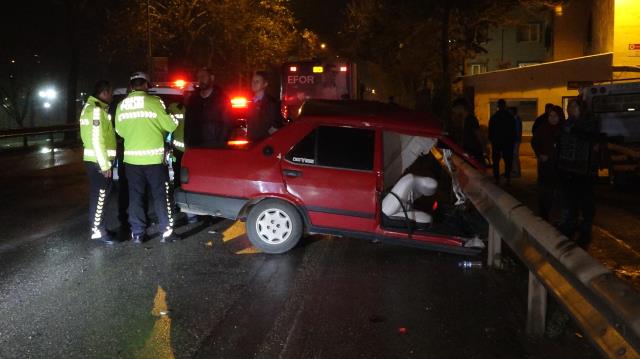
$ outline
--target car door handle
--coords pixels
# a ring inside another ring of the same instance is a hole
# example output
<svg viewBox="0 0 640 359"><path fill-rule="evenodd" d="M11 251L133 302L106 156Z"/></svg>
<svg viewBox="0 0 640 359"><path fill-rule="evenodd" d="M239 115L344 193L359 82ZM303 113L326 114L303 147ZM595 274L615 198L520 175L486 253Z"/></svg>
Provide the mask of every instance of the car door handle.
<svg viewBox="0 0 640 359"><path fill-rule="evenodd" d="M299 177L303 174L302 173L301 171L293 170L282 170L283 174L287 177Z"/></svg>

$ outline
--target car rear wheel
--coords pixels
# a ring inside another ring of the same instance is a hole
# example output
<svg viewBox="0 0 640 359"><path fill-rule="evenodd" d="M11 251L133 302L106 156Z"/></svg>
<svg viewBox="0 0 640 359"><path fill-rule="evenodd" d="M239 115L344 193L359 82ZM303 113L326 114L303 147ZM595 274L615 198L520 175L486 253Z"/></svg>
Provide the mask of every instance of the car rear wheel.
<svg viewBox="0 0 640 359"><path fill-rule="evenodd" d="M254 206L249 213L247 220L247 234L252 244L264 252L268 253L277 254L286 252L293 248L299 241L302 235L303 230L303 226L301 218L297 210L291 205L283 201L270 199L261 202Z"/></svg>

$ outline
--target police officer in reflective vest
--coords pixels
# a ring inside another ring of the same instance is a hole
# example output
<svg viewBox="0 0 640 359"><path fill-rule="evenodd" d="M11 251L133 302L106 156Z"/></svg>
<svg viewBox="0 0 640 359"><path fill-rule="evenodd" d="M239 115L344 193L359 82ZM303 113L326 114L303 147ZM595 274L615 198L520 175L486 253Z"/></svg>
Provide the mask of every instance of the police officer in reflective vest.
<svg viewBox="0 0 640 359"><path fill-rule="evenodd" d="M144 242L147 225L147 220L144 208L145 196L145 187L148 188L153 199L154 207L158 220L158 224L162 243L168 243L180 238L173 233L173 203L170 193L170 184L165 157L164 138L178 127L178 122L166 109L164 104L159 97L146 94L150 84L148 74L137 72L130 77L131 92L118 106L116 112L116 131L124 140L124 162L128 180L129 192L129 206L128 210L132 241L137 244Z"/></svg>
<svg viewBox="0 0 640 359"><path fill-rule="evenodd" d="M115 239L106 231L104 224L105 207L112 184L112 167L115 156L116 144L115 134L110 117L107 112L108 105L112 99L112 89L108 81L101 80L96 83L93 94L88 97L80 116L80 132L84 150L84 160L90 183L90 209L89 214L91 226L91 239L98 239L109 244L115 243Z"/></svg>
<svg viewBox="0 0 640 359"><path fill-rule="evenodd" d="M182 165L182 159L185 151L184 134L184 123L185 105L179 102L175 102L168 105L168 111L179 121L179 125L173 133L172 144L174 159L173 167L174 173L174 188L180 187L180 176ZM187 213L187 220L189 224L197 223L198 217L195 215Z"/></svg>

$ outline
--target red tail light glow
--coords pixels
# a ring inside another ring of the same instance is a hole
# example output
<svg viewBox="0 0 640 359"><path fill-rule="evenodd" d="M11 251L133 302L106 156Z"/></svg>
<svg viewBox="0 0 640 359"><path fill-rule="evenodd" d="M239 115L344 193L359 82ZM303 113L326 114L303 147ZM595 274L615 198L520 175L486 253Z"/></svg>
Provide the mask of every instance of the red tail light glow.
<svg viewBox="0 0 640 359"><path fill-rule="evenodd" d="M185 87L186 85L186 81L182 79L179 79L174 81L174 86L181 89Z"/></svg>
<svg viewBox="0 0 640 359"><path fill-rule="evenodd" d="M241 140L231 140L227 141L228 146L239 147L245 146L249 144L249 141L245 139Z"/></svg>
<svg viewBox="0 0 640 359"><path fill-rule="evenodd" d="M247 108L248 106L248 102L247 98L243 97L235 97L230 100L232 108Z"/></svg>

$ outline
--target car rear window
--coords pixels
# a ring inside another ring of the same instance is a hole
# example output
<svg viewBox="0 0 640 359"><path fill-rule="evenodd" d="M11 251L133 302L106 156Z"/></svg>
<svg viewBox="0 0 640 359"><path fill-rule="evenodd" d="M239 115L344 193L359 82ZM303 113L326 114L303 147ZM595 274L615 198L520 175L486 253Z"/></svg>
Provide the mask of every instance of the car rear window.
<svg viewBox="0 0 640 359"><path fill-rule="evenodd" d="M328 126L321 126L305 136L285 157L291 162L303 164L338 168L369 171L373 169L374 145L374 130L353 128Z"/></svg>

